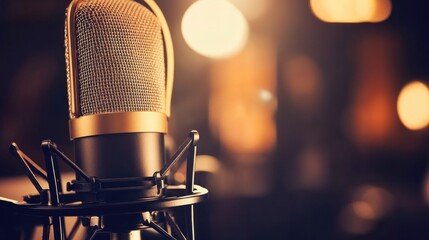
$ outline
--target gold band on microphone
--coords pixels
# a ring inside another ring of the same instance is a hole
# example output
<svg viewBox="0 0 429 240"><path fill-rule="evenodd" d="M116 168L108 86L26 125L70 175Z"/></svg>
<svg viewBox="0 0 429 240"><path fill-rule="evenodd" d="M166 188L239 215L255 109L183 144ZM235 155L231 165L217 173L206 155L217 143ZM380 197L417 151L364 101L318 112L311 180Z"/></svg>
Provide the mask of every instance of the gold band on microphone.
<svg viewBox="0 0 429 240"><path fill-rule="evenodd" d="M78 138L107 134L127 133L146 132L167 133L167 118L166 114L158 112L120 112L116 113L111 113L88 115L76 118L70 119L69 123L70 137L72 140Z"/></svg>

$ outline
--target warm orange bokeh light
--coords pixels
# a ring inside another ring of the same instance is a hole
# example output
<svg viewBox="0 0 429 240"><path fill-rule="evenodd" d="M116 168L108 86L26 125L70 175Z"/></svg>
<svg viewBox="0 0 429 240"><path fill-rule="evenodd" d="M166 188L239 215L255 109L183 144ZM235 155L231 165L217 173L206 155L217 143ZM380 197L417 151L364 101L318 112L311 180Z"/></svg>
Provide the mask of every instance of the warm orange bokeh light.
<svg viewBox="0 0 429 240"><path fill-rule="evenodd" d="M228 152L235 154L262 154L270 152L276 144L276 128L274 115L276 104L275 90L276 84L275 52L270 41L263 39L250 42L249 43L242 53L233 58L214 64L212 68L211 79L211 92L209 108L210 127L214 134L218 137L221 144Z"/></svg>
<svg viewBox="0 0 429 240"><path fill-rule="evenodd" d="M209 173L216 174L220 171L221 167L221 163L220 162L216 157L208 155L197 155L196 158L195 168L195 172L204 172ZM186 162L184 162L180 167L178 171L174 174L174 180L178 183L185 183L186 179Z"/></svg>
<svg viewBox="0 0 429 240"><path fill-rule="evenodd" d="M390 16L391 10L391 4L390 0L310 0L310 6L312 10L316 17L325 22L348 23L375 22L380 22L386 20Z"/></svg>
<svg viewBox="0 0 429 240"><path fill-rule="evenodd" d="M186 11L183 17L182 24L182 33L185 41L191 49L200 54L207 57L217 59L230 57L240 52L246 44L248 35L248 24L245 18L239 10L232 4L225 0L213 1L201 0L193 3Z"/></svg>
<svg viewBox="0 0 429 240"><path fill-rule="evenodd" d="M398 46L390 34L381 32L369 34L357 40L355 45L356 51L355 64L356 62L351 105L347 118L350 135L358 146L361 148L388 146L394 138L396 127L396 110L395 108L396 96L395 84L398 80L399 59L398 54L399 50Z"/></svg>
<svg viewBox="0 0 429 240"><path fill-rule="evenodd" d="M364 201L355 201L357 202L353 202L351 205L356 215L364 219L375 219L375 211L373 207L368 203Z"/></svg>
<svg viewBox="0 0 429 240"><path fill-rule="evenodd" d="M301 109L310 111L317 109L322 97L323 91L323 82L320 69L317 63L309 56L298 54L290 57L290 59L284 63L282 71L282 78L285 94L290 97L293 104Z"/></svg>
<svg viewBox="0 0 429 240"><path fill-rule="evenodd" d="M380 187L370 185L366 185L358 188L355 190L354 197L355 202L353 203L353 207L356 214L360 217L364 219L373 220L377 220L382 218L388 213L392 210L394 202L394 198L392 194L385 189Z"/></svg>
<svg viewBox="0 0 429 240"><path fill-rule="evenodd" d="M346 232L354 234L364 234L369 232L375 225L379 221L388 215L393 210L395 202L394 195L390 193L387 189L371 185L364 185L354 190L353 199L341 212L339 222L341 226Z"/></svg>
<svg viewBox="0 0 429 240"><path fill-rule="evenodd" d="M247 0L228 0L232 3L241 11L248 20L256 20L267 12L270 1L264 0L252 0L251 3Z"/></svg>
<svg viewBox="0 0 429 240"><path fill-rule="evenodd" d="M399 117L401 121L408 129L413 130L418 130L426 127L429 123L429 88L423 83L418 81L414 81L404 86L399 95L397 103L397 108Z"/></svg>

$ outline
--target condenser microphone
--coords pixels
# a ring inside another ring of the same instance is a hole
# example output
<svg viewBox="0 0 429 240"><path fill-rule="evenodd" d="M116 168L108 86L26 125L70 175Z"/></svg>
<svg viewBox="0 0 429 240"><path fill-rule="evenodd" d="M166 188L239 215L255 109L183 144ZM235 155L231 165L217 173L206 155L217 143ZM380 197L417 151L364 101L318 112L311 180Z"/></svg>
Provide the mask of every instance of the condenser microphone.
<svg viewBox="0 0 429 240"><path fill-rule="evenodd" d="M161 193L151 182L143 182L131 186L127 185L130 181L120 180L144 177L150 178L165 165L165 155L164 136L167 132L167 122L170 112L170 102L172 89L173 57L171 39L165 20L156 4L152 1L145 1L146 6L132 0L78 0L71 3L67 11L65 34L68 94L70 119L70 137L74 143L76 163L89 175L114 184L108 191L84 196L85 202L120 202L137 200L143 198L159 197ZM141 215L135 214L129 215L117 214L103 219L107 228L114 228L113 231L119 231L141 224Z"/></svg>
<svg viewBox="0 0 429 240"><path fill-rule="evenodd" d="M89 174L98 178L116 178L150 176L161 169L164 163L164 136L167 131L167 120L169 116L172 87L173 62L171 38L162 13L152 1L144 1L151 9L135 1L129 0L78 0L72 2L68 8L66 22L66 53L68 93L70 120L70 138L74 141L76 162ZM145 191L150 197L155 193Z"/></svg>

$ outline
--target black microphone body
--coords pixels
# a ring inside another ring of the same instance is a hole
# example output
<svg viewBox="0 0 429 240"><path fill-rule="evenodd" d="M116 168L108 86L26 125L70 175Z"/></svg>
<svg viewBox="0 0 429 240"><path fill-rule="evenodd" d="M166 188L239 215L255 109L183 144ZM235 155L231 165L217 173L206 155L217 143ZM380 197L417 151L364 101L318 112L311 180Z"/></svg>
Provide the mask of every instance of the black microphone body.
<svg viewBox="0 0 429 240"><path fill-rule="evenodd" d="M103 179L131 178L146 177L152 177L155 172L160 170L164 165L165 160L164 143L164 134L158 133L128 133L124 134L112 134L74 139L75 157L76 162L88 175ZM153 187L140 191L131 191L121 194L114 192L111 194L106 194L100 197L106 201L124 201L144 197L152 197L157 196L157 189Z"/></svg>
<svg viewBox="0 0 429 240"><path fill-rule="evenodd" d="M128 134L116 134L88 137L74 140L75 154L75 159L80 167L92 176L96 176L100 178L142 177L151 177L155 171L159 171L164 164L164 135L159 133L130 133Z"/></svg>

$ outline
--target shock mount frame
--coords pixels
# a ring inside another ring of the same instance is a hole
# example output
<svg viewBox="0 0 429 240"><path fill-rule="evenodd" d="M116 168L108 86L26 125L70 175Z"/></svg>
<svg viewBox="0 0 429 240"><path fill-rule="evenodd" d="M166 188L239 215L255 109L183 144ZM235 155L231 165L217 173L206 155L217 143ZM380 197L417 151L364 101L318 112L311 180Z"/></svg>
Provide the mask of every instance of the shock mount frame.
<svg viewBox="0 0 429 240"><path fill-rule="evenodd" d="M194 184L197 144L199 140L199 135L197 131L193 130L172 156L168 162L160 171L156 171L152 177L103 179L88 175L62 152L58 148L56 144L50 140L44 140L41 145L46 167L46 171L39 166L19 148L16 143L12 143L9 148L10 153L21 163L27 176L39 194L25 196L22 202L4 198L0 198L0 208L19 216L32 216L38 219L43 226L43 240L49 240L50 232L52 226L54 240L72 240L82 224L86 229L86 240L92 240L98 232L110 231L104 228L103 215L135 213L141 214L141 221L142 227L155 229L164 239L175 240L195 240L194 213L194 205L207 199L209 190ZM156 187L159 197L148 197L130 201L114 202L97 201L89 202L85 201L83 196L91 195L96 197L102 192L143 190L151 187ZM186 180L185 185L168 185L168 174L173 168L181 165L186 159ZM58 164L60 159L73 170L78 179L67 182L67 194L62 187L61 174ZM186 237L171 214L170 209L177 207L185 207ZM66 237L64 216L74 216L78 218ZM48 182L48 189L44 189L36 177L36 174ZM186 158L182 156L187 152Z"/></svg>

